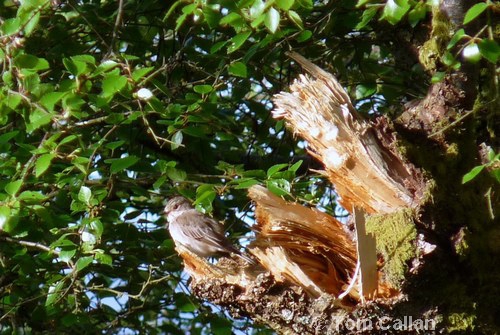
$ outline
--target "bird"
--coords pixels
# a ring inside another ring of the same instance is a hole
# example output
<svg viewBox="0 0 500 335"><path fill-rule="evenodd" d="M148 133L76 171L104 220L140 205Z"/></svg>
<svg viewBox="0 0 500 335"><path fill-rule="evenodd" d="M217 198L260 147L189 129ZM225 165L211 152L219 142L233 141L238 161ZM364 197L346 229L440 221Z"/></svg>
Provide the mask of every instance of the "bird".
<svg viewBox="0 0 500 335"><path fill-rule="evenodd" d="M234 254L249 263L255 264L254 260L240 251L225 237L223 225L208 216L197 211L191 204L189 200L181 196L177 196L170 199L163 210L168 222L168 229L172 238L176 244L180 244L195 254L202 257L211 257L219 255L229 255Z"/></svg>

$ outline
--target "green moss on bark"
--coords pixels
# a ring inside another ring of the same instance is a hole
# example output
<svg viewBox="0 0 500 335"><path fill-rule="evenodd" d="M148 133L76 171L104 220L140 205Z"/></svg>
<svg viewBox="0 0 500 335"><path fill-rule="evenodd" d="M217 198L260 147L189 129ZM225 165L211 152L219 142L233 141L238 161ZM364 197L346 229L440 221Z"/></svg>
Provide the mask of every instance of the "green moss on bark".
<svg viewBox="0 0 500 335"><path fill-rule="evenodd" d="M437 68L437 63L441 58L446 48L446 46L450 38L450 32L452 32L451 24L445 14L441 12L438 6L434 6L432 12L433 15L432 20L432 30L430 38L422 45L419 54L419 58L420 62L427 71L434 72Z"/></svg>
<svg viewBox="0 0 500 335"><path fill-rule="evenodd" d="M405 277L408 267L409 261L417 256L415 244L417 233L413 219L413 210L405 209L395 213L382 215L374 215L367 218L366 228L368 233L372 233L376 237L377 251L384 257L384 266L382 271L386 277L386 280L396 287L400 287Z"/></svg>

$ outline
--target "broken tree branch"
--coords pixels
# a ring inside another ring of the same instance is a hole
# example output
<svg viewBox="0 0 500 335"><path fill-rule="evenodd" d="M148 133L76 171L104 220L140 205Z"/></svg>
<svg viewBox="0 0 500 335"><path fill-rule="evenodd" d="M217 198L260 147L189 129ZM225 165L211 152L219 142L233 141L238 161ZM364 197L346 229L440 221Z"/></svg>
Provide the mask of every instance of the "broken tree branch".
<svg viewBox="0 0 500 335"><path fill-rule="evenodd" d="M391 213L401 208L414 206L414 196L405 186L406 180L411 178L411 171L405 163L391 151L381 145L369 124L357 113L348 96L334 76L323 70L296 53L290 53L290 57L299 63L312 77L301 75L290 87L291 93L282 92L274 97L275 109L272 114L276 118L284 118L288 126L298 135L308 141L310 153L325 165L324 173L334 185L341 198L340 202L347 210L351 210L354 205L362 208L368 213Z"/></svg>

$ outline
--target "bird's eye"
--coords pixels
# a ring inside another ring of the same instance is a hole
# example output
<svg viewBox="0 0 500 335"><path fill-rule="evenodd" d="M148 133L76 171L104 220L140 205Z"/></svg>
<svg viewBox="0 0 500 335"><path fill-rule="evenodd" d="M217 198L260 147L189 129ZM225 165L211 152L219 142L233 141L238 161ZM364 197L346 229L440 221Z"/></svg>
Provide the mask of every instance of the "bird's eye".
<svg viewBox="0 0 500 335"><path fill-rule="evenodd" d="M174 205L173 209L175 210L179 208L179 204L175 204L177 205Z"/></svg>

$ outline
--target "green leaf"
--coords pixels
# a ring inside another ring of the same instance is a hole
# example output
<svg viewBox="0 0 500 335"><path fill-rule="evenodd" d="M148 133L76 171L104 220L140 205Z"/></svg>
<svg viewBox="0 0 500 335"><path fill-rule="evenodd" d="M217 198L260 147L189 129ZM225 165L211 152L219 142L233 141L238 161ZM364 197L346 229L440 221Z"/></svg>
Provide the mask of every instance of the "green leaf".
<svg viewBox="0 0 500 335"><path fill-rule="evenodd" d="M111 256L107 254L103 253L96 253L95 255L95 259L101 264L109 266L112 266L113 260Z"/></svg>
<svg viewBox="0 0 500 335"><path fill-rule="evenodd" d="M230 44L228 48L228 54L233 52L239 49L251 35L251 31L245 31L247 32L242 32L230 39Z"/></svg>
<svg viewBox="0 0 500 335"><path fill-rule="evenodd" d="M109 149L114 150L122 146L127 142L123 140L119 140L119 141L110 142L105 145L105 147Z"/></svg>
<svg viewBox="0 0 500 335"><path fill-rule="evenodd" d="M77 262L76 263L76 270L79 271L80 271L87 267L93 262L94 258L95 257L89 256L86 256L79 258Z"/></svg>
<svg viewBox="0 0 500 335"><path fill-rule="evenodd" d="M303 21L298 13L292 10L291 10L287 12L287 14L289 18L295 25L301 29L304 29Z"/></svg>
<svg viewBox="0 0 500 335"><path fill-rule="evenodd" d="M12 18L6 19L0 27L0 31L5 35L11 35L16 33L20 30L21 26L21 21L17 16L16 18Z"/></svg>
<svg viewBox="0 0 500 335"><path fill-rule="evenodd" d="M50 306L52 305L62 297L62 289L64 285L64 281L60 280L55 285L53 284L49 286L48 292L45 304L45 306Z"/></svg>
<svg viewBox="0 0 500 335"><path fill-rule="evenodd" d="M463 24L467 24L472 21L476 18L488 7L487 3L483 2L481 2L472 6L465 14Z"/></svg>
<svg viewBox="0 0 500 335"><path fill-rule="evenodd" d="M246 170L241 173L242 177L249 178L265 179L266 177L266 173L262 170Z"/></svg>
<svg viewBox="0 0 500 335"><path fill-rule="evenodd" d="M279 8L284 11L288 11L294 4L295 0L276 0L275 3L277 6Z"/></svg>
<svg viewBox="0 0 500 335"><path fill-rule="evenodd" d="M386 20L393 25L397 24L403 17L410 8L411 7L408 2L408 0L388 0L384 8L383 14L381 18Z"/></svg>
<svg viewBox="0 0 500 335"><path fill-rule="evenodd" d="M436 83L441 82L444 78L446 74L445 72L441 72L437 71L437 73L436 71L431 79L431 83Z"/></svg>
<svg viewBox="0 0 500 335"><path fill-rule="evenodd" d="M24 191L18 196L18 200L23 201L27 203L33 204L38 203L47 199L47 197L41 193L37 191Z"/></svg>
<svg viewBox="0 0 500 335"><path fill-rule="evenodd" d="M7 70L3 71L1 78L2 79L5 86L6 87L12 87L13 83L13 79L12 70L6 69ZM2 59L5 57L3 53L2 49L0 49L0 59Z"/></svg>
<svg viewBox="0 0 500 335"><path fill-rule="evenodd" d="M283 120L278 120L275 125L274 128L278 134L284 127L285 129L285 121Z"/></svg>
<svg viewBox="0 0 500 335"><path fill-rule="evenodd" d="M30 133L39 128L51 122L52 120L52 114L48 113L47 112L40 109L35 109L29 116L29 124L27 124L27 129Z"/></svg>
<svg viewBox="0 0 500 335"><path fill-rule="evenodd" d="M177 182L181 182L185 180L186 180L187 174L185 171L171 167L166 170L167 177L168 176L172 181Z"/></svg>
<svg viewBox="0 0 500 335"><path fill-rule="evenodd" d="M53 158L55 157L55 154L51 153L47 153L38 157L35 164L35 177L40 177L49 167Z"/></svg>
<svg viewBox="0 0 500 335"><path fill-rule="evenodd" d="M295 2L297 6L309 11L310 10L312 10L314 5L312 0L296 0L296 2Z"/></svg>
<svg viewBox="0 0 500 335"><path fill-rule="evenodd" d="M40 17L40 13L38 10L25 25L24 28L24 35L27 36L28 36L34 31L38 24Z"/></svg>
<svg viewBox="0 0 500 335"><path fill-rule="evenodd" d="M219 41L211 46L210 50L210 54L213 54L217 52L225 46L228 42L229 41Z"/></svg>
<svg viewBox="0 0 500 335"><path fill-rule="evenodd" d="M217 28L219 24L219 22L222 16L218 10L214 10L212 7L208 6L203 6L202 11L205 20L210 28L213 29Z"/></svg>
<svg viewBox="0 0 500 335"><path fill-rule="evenodd" d="M182 13L185 14L192 14L196 9L198 5L195 3L191 4L189 4L183 7L182 9Z"/></svg>
<svg viewBox="0 0 500 335"><path fill-rule="evenodd" d="M356 26L355 28L358 30L360 30L367 26L368 24L373 18L376 14L378 10L379 9L375 7L371 7L365 10L364 10L362 15L361 20Z"/></svg>
<svg viewBox="0 0 500 335"><path fill-rule="evenodd" d="M6 187L5 185L5 190L9 195L14 196L18 192L22 185L23 181L21 179L7 183Z"/></svg>
<svg viewBox="0 0 500 335"><path fill-rule="evenodd" d="M198 187L196 191L196 199L194 203L197 209L201 209L203 213L208 213L212 212L213 208L212 207L212 203L216 197L216 193L213 185L205 184Z"/></svg>
<svg viewBox="0 0 500 335"><path fill-rule="evenodd" d="M461 28L454 34L447 46L448 51L449 50L455 46L464 36L466 36L465 32L463 28Z"/></svg>
<svg viewBox="0 0 500 335"><path fill-rule="evenodd" d="M59 247L66 248L67 250L68 247L72 249L77 246L75 243L68 239L66 238L71 235L73 234L69 233L66 233L59 237L57 240L52 243L51 242L50 248L54 249L55 248Z"/></svg>
<svg viewBox="0 0 500 335"><path fill-rule="evenodd" d="M232 333L232 323L228 320L220 317L216 317L211 320L210 323L211 334L216 335L231 335Z"/></svg>
<svg viewBox="0 0 500 335"><path fill-rule="evenodd" d="M180 15L176 20L176 25L175 29L176 31L180 29L185 21L188 15L188 14L183 13L185 14Z"/></svg>
<svg viewBox="0 0 500 335"><path fill-rule="evenodd" d="M457 61L452 53L448 51L446 51L443 56L442 59L443 63L448 66L453 66Z"/></svg>
<svg viewBox="0 0 500 335"><path fill-rule="evenodd" d="M416 6L408 13L408 20L412 28L413 27L414 28L418 23L419 22L425 18L427 13L427 5L423 2L418 2Z"/></svg>
<svg viewBox="0 0 500 335"><path fill-rule="evenodd" d="M263 0L255 0L249 11L251 20L254 20L260 16L263 12L265 8L265 4Z"/></svg>
<svg viewBox="0 0 500 335"><path fill-rule="evenodd" d="M132 79L136 82L140 79L142 78L149 73L155 68L153 67L143 67L145 68L140 68L133 71L132 75Z"/></svg>
<svg viewBox="0 0 500 335"><path fill-rule="evenodd" d="M96 63L95 58L91 55L84 54L80 55L76 55L71 57L71 60L75 62L81 62L86 63L91 65L95 65Z"/></svg>
<svg viewBox="0 0 500 335"><path fill-rule="evenodd" d="M495 168L490 171L490 175L499 183L500 183L500 170L499 168Z"/></svg>
<svg viewBox="0 0 500 335"><path fill-rule="evenodd" d="M193 90L197 93L201 94L205 94L210 93L213 89L214 88L210 85L197 85L193 87Z"/></svg>
<svg viewBox="0 0 500 335"><path fill-rule="evenodd" d="M40 76L36 73L30 70L26 71L22 70L20 71L23 72L24 77L20 78L25 90L29 92L35 92L39 91L41 87L40 82L41 84Z"/></svg>
<svg viewBox="0 0 500 335"><path fill-rule="evenodd" d="M356 86L356 99L363 99L367 97L372 96L377 91L377 87L376 83L372 83L368 84L361 84Z"/></svg>
<svg viewBox="0 0 500 335"><path fill-rule="evenodd" d="M97 67L94 71L93 74L93 76L101 74L109 71L119 66L120 65L116 62L112 60L107 60L105 61L104 61L100 64Z"/></svg>
<svg viewBox="0 0 500 335"><path fill-rule="evenodd" d="M139 157L131 155L132 156L129 156L113 160L110 167L110 172L113 173L117 173L126 169L132 166L137 163L140 159Z"/></svg>
<svg viewBox="0 0 500 335"><path fill-rule="evenodd" d="M59 253L58 258L62 261L68 263L76 253L76 248L71 248L73 249L63 249L59 251Z"/></svg>
<svg viewBox="0 0 500 335"><path fill-rule="evenodd" d="M298 161L291 166L288 170L289 170L295 173L300 167L302 165L303 161L304 160L300 160Z"/></svg>
<svg viewBox="0 0 500 335"><path fill-rule="evenodd" d="M464 184L470 181L476 177L485 167L484 165L479 165L481 166L477 166L470 170L468 173L463 176L462 180L462 184Z"/></svg>
<svg viewBox="0 0 500 335"><path fill-rule="evenodd" d="M112 96L119 91L124 88L127 83L127 79L125 76L113 75L114 76L110 76L103 80L102 85L102 95L105 97L110 97Z"/></svg>
<svg viewBox="0 0 500 335"><path fill-rule="evenodd" d="M247 65L242 62L235 62L231 64L230 64L228 68L229 75L230 74L234 76L245 78L247 77Z"/></svg>
<svg viewBox="0 0 500 335"><path fill-rule="evenodd" d="M261 25L264 21L266 18L266 14L262 14L253 20L250 25L251 25L252 28L255 29Z"/></svg>
<svg viewBox="0 0 500 335"><path fill-rule="evenodd" d="M5 105L13 110L17 110L16 109L21 102L22 100L22 96L18 94L8 94L6 98Z"/></svg>
<svg viewBox="0 0 500 335"><path fill-rule="evenodd" d="M75 76L78 76L88 71L88 67L86 62L65 58L64 60L63 58L63 63L65 67L69 72Z"/></svg>
<svg viewBox="0 0 500 335"><path fill-rule="evenodd" d="M252 186L260 183L258 180L250 178L245 178L243 179L235 181L238 183L235 187L235 189L246 189L251 187Z"/></svg>
<svg viewBox="0 0 500 335"><path fill-rule="evenodd" d="M312 31L308 30L304 30L296 38L299 43L304 42L310 39L313 35Z"/></svg>
<svg viewBox="0 0 500 335"><path fill-rule="evenodd" d="M28 54L21 54L15 58L14 63L16 66L20 68L33 70L38 71L49 69L49 65L47 61L47 60Z"/></svg>
<svg viewBox="0 0 500 335"><path fill-rule="evenodd" d="M279 25L280 19L280 15L278 11L272 7L271 7L266 14L266 16L264 22L266 27L270 32L274 34L276 31Z"/></svg>
<svg viewBox="0 0 500 335"><path fill-rule="evenodd" d="M271 167L267 170L267 175L268 177L272 177L275 173L287 167L289 165L285 163L281 163L283 164L277 164Z"/></svg>
<svg viewBox="0 0 500 335"><path fill-rule="evenodd" d="M171 148L172 150L176 150L178 148L182 145L183 137L182 131L178 131L172 136L171 143Z"/></svg>
<svg viewBox="0 0 500 335"><path fill-rule="evenodd" d="M92 195L91 189L90 188L85 186L81 186L81 187L78 194L78 200L88 205L90 204L90 200Z"/></svg>
<svg viewBox="0 0 500 335"><path fill-rule="evenodd" d="M43 95L39 102L49 111L53 111L54 109L55 104L60 101L62 97L63 97L68 93L64 92L50 92L44 95Z"/></svg>
<svg viewBox="0 0 500 335"><path fill-rule="evenodd" d="M15 131L11 131L4 134L0 135L0 144L6 143L16 136L19 132L19 130L13 130Z"/></svg>
<svg viewBox="0 0 500 335"><path fill-rule="evenodd" d="M183 312L187 312L188 313L196 311L197 307L196 303L184 293L178 293L174 295L175 303L179 310Z"/></svg>
<svg viewBox="0 0 500 335"><path fill-rule="evenodd" d="M5 206L1 205L3 206L0 206L0 232L5 230L7 229L9 220L11 215L11 211L10 207Z"/></svg>
<svg viewBox="0 0 500 335"><path fill-rule="evenodd" d="M58 144L58 146L61 146L69 143L73 141L79 137L76 135L70 135L66 137L61 140Z"/></svg>
<svg viewBox="0 0 500 335"><path fill-rule="evenodd" d="M266 183L267 188L274 194L279 196L283 196L290 195L290 191L291 187L290 186L290 182L285 179L271 179L273 180L268 180Z"/></svg>
<svg viewBox="0 0 500 335"><path fill-rule="evenodd" d="M490 148L488 151L488 159L490 162L496 159L499 159L496 157L500 157L500 153L497 155L495 155L495 151Z"/></svg>
<svg viewBox="0 0 500 335"><path fill-rule="evenodd" d="M95 218L90 222L89 227L93 233L98 238L100 238L104 230L104 227L101 221L101 220Z"/></svg>
<svg viewBox="0 0 500 335"><path fill-rule="evenodd" d="M482 56L492 63L496 64L499 58L500 54L500 47L497 43L496 41L488 39L482 39L478 44L478 46Z"/></svg>
<svg viewBox="0 0 500 335"><path fill-rule="evenodd" d="M234 12L232 12L222 18L219 23L221 24L219 25L224 25L228 24L231 25L237 21L243 21L240 15Z"/></svg>
<svg viewBox="0 0 500 335"><path fill-rule="evenodd" d="M69 93L63 97L62 104L64 109L72 111L79 111L81 107L85 104L85 100L84 100L79 96L78 95L73 93Z"/></svg>
<svg viewBox="0 0 500 335"><path fill-rule="evenodd" d="M167 177L166 176L162 176L158 178L153 184L153 189L158 190L166 181Z"/></svg>

